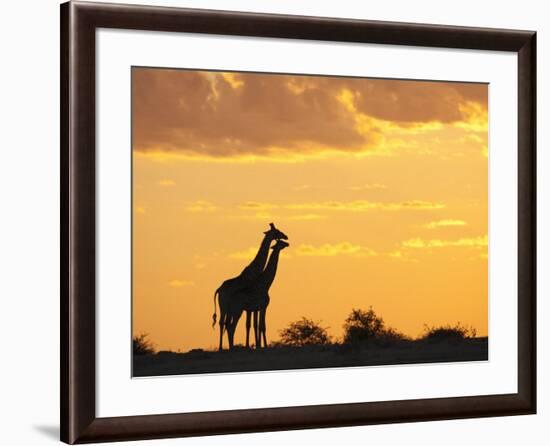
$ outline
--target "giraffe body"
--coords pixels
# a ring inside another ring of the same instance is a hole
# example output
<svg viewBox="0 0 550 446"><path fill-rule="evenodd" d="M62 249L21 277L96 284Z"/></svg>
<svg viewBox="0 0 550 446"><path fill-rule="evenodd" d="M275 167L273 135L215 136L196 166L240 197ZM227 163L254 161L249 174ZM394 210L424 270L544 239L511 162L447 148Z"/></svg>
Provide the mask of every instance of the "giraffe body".
<svg viewBox="0 0 550 446"><path fill-rule="evenodd" d="M250 320L253 315L255 339L255 344L257 348L261 347L261 339L267 347L266 332L266 311L270 301L269 290L276 276L280 252L283 249L289 246L289 244L279 239L276 244L272 248L272 253L265 269L259 277L248 286L236 292L227 307L227 313L229 320L228 334L230 339L230 344L232 342L235 330L243 311L247 313L246 325L247 333L247 347L249 343Z"/></svg>
<svg viewBox="0 0 550 446"><path fill-rule="evenodd" d="M233 345L233 334L229 332L228 308L231 304L234 295L241 290L251 286L256 278L262 274L269 254L269 250L272 240L287 239L286 235L280 231L271 223L270 230L266 231L257 254L250 264L243 270L239 276L224 281L214 294L214 306L213 325L216 325L216 304L215 300L217 296L220 309L219 330L220 330L219 339L219 350L223 349L223 336L224 330L227 330L230 349Z"/></svg>

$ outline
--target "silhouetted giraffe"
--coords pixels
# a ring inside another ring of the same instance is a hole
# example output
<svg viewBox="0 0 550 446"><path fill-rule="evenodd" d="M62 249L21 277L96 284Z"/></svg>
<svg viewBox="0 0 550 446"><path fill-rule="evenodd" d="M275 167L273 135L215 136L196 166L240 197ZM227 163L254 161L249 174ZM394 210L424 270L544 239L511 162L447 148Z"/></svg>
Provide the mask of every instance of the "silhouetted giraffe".
<svg viewBox="0 0 550 446"><path fill-rule="evenodd" d="M264 233L264 237L260 245L260 247L255 257L249 265L237 277L224 281L214 294L214 302L213 327L216 323L216 296L218 296L218 301L220 308L220 314L219 327L220 331L219 340L219 350L223 349L223 330L228 328L227 321L227 305L231 300L234 293L249 286L263 271L268 257L270 245L273 240L287 239L286 235L277 229L273 223L270 223L270 229ZM229 338L229 331L228 337L230 348L233 348L233 337Z"/></svg>
<svg viewBox="0 0 550 446"><path fill-rule="evenodd" d="M247 311L247 347L250 327L250 317L252 312L254 316L254 322L255 342L256 348L260 348L262 337L265 346L267 346L266 333L266 311L270 301L269 294L269 290L276 276L280 252L290 244L282 240L278 240L271 249L273 250L265 269L256 280L254 280L250 286L236 292L233 296L228 306L227 310L229 321L228 334L230 346L233 344L233 339L235 330L243 311ZM258 324L258 314L260 319Z"/></svg>

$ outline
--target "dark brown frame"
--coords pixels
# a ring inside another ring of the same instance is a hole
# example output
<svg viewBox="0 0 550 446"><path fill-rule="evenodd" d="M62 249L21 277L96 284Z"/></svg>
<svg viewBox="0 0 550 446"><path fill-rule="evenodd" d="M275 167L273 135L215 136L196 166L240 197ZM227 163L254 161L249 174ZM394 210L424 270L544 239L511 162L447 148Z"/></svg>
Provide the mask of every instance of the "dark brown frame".
<svg viewBox="0 0 550 446"><path fill-rule="evenodd" d="M524 414L534 414L536 410L536 228L536 32L523 31L279 15L77 2L61 4L61 440L70 444L78 443L328 427ZM109 28L301 39L505 51L515 52L518 56L518 358L518 393L497 395L277 408L104 418L95 418L95 241L95 32L97 28Z"/></svg>

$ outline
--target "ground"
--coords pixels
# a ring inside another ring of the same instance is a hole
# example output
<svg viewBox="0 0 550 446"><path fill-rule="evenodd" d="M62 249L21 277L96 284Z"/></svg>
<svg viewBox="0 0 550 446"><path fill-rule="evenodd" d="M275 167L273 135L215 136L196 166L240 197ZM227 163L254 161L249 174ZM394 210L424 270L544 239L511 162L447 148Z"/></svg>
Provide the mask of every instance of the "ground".
<svg viewBox="0 0 550 446"><path fill-rule="evenodd" d="M353 346L337 344L329 345L316 345L301 347L283 347L279 346L258 350L237 347L232 351L209 351L197 349L185 353L163 352L147 355L134 355L133 364L133 377L211 373L258 371L360 366L473 361L488 361L488 339L485 337L451 341L430 342L425 340L403 341L389 345L373 345Z"/></svg>

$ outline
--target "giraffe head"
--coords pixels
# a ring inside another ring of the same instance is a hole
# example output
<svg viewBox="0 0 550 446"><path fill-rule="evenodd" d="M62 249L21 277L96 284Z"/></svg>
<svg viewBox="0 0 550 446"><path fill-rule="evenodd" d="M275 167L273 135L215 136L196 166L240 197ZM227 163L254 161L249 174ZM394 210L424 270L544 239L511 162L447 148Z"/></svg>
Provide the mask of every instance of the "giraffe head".
<svg viewBox="0 0 550 446"><path fill-rule="evenodd" d="M284 249L289 246L289 243L279 239L276 242L271 248L271 249L276 250L280 250Z"/></svg>
<svg viewBox="0 0 550 446"><path fill-rule="evenodd" d="M288 238L285 234L277 229L273 223L270 223L270 228L268 231L264 232L265 235L270 237L273 240L279 240L284 239L282 240L287 240Z"/></svg>

